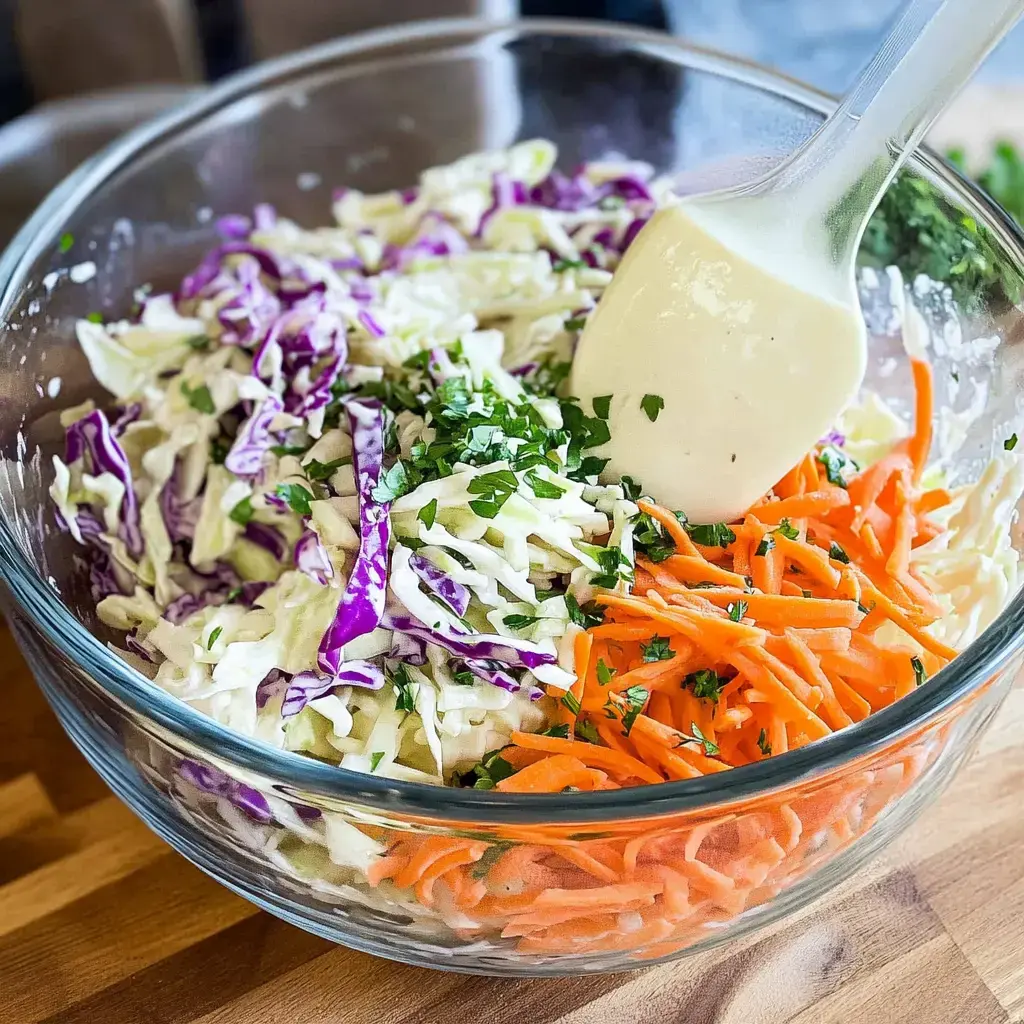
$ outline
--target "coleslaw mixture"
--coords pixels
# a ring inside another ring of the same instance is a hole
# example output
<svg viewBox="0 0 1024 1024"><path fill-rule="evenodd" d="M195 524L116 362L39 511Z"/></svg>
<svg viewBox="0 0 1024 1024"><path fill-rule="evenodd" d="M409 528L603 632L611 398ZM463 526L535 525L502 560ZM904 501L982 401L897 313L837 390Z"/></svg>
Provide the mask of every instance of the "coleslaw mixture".
<svg viewBox="0 0 1024 1024"><path fill-rule="evenodd" d="M99 618L126 637L117 652L156 685L241 734L353 770L433 785L499 786L532 763L493 757L516 736L541 734L615 750L617 740L579 714L579 636L597 636L611 600L625 601L680 549L652 518L639 481L601 482L607 409L584 409L563 391L574 343L624 251L669 190L644 164L620 161L587 164L571 176L556 171L554 146L535 140L426 171L415 188L372 196L345 189L334 198L334 225L308 231L266 207L218 222L222 241L170 296L141 291L138 316L110 324L95 314L78 323L78 337L95 376L117 403L103 410L90 403L66 411L67 455L54 459L53 497L60 523L85 547ZM941 613L922 628L937 643L960 650L995 618L1019 584L1019 557L1009 541L1024 470L1009 441L974 485L928 501L932 524L909 553L914 579L924 580ZM912 438L910 429L874 396L851 408L816 453L823 488L837 491ZM721 768L773 752L764 732L729 756L694 724L680 736L694 766L712 760ZM905 652L917 686L928 674L929 643L888 620L873 633L882 648ZM721 546L726 524L690 524L677 512L678 529L706 555ZM647 702L626 689L606 718L637 716ZM225 796L224 784L196 765L185 772L200 790ZM347 860L363 869L381 850L350 852L367 838L349 828ZM257 821L269 814L264 797L226 794ZM631 783L678 777L664 758ZM814 738L793 728L775 740L775 753ZM561 788L604 787L576 771ZM781 538L806 538L807 527L783 521ZM747 602L733 601L727 616L739 626ZM850 558L831 550L837 580ZM695 689L690 666L672 685ZM739 586L760 595L759 579L744 576ZM669 396L648 396L651 419Z"/></svg>

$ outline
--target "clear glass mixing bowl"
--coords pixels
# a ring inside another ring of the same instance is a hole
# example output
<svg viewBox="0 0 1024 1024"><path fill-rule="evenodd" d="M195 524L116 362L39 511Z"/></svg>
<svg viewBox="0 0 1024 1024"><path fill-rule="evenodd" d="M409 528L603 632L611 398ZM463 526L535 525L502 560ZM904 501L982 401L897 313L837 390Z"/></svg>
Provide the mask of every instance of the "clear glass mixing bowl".
<svg viewBox="0 0 1024 1024"><path fill-rule="evenodd" d="M574 23L435 22L345 39L235 77L120 141L64 182L21 232L0 262L0 447L0 570L11 592L5 607L23 649L64 727L110 786L172 846L224 884L297 925L364 951L427 966L494 974L555 974L618 969L677 956L728 939L786 914L832 887L901 830L956 771L1006 693L1020 661L1024 602L1018 594L995 623L952 665L899 703L821 742L758 764L697 780L609 792L532 796L434 788L351 773L234 735L151 685L110 652L70 540L56 529L47 498L51 453L61 451L60 409L101 394L74 339L74 320L89 311L126 315L141 282L170 289L215 241L214 216L269 201L303 224L325 223L332 187L342 184L372 191L411 184L421 170L476 150L543 134L558 143L563 166L620 152L680 175L681 188L741 178L773 162L812 132L832 105L829 98L762 69L655 34ZM1020 395L1021 315L1006 303L982 310L965 329L970 337L998 334L995 350L947 343L935 358L983 388L984 407L951 466L954 480L968 480L1007 431ZM541 871L576 904L590 888L657 876L666 868L687 879L688 895L669 908L641 900L626 913L602 913L523 936L520 915L494 910L494 892L514 893L525 871ZM1020 285L1024 241L1003 212L927 151L913 163L950 201L989 230L1007 279ZM433 835L433 868L416 884L369 884L359 868L412 835ZM875 357L871 383L898 407L907 398L904 374L890 372L898 343L887 324L886 288L865 289ZM734 862L741 832L747 850L759 836L759 855L740 867ZM939 387L939 404L959 409L967 398ZM457 877L447 867L465 858L478 867ZM746 884L731 887L722 867Z"/></svg>

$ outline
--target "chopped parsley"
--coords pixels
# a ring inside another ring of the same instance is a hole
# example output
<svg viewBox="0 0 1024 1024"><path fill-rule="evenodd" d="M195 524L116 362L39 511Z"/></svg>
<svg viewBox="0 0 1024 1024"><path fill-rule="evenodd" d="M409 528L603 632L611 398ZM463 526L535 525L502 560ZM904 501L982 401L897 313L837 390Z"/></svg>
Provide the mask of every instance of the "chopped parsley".
<svg viewBox="0 0 1024 1024"><path fill-rule="evenodd" d="M642 485L631 476L625 475L620 480L620 485L623 491L624 497L628 500L635 502L642 495Z"/></svg>
<svg viewBox="0 0 1024 1024"><path fill-rule="evenodd" d="M396 696L395 710L410 713L415 712L415 694L414 685L410 679L404 665L399 664L394 671L392 681Z"/></svg>
<svg viewBox="0 0 1024 1024"><path fill-rule="evenodd" d="M477 477L470 481L467 489L472 494L480 495L480 498L470 500L469 504L473 511L482 518L493 520L518 487L518 481L513 472L506 470L497 470Z"/></svg>
<svg viewBox="0 0 1024 1024"><path fill-rule="evenodd" d="M206 334L196 334L185 339L185 343L192 349L198 351L206 351L210 346L211 340Z"/></svg>
<svg viewBox="0 0 1024 1024"><path fill-rule="evenodd" d="M567 723L562 723L553 726L541 733L541 735L548 736L555 738L568 739L569 735L569 727Z"/></svg>
<svg viewBox="0 0 1024 1024"><path fill-rule="evenodd" d="M660 563L675 553L676 549L673 541L665 535L660 525L650 516L646 513L640 512L631 520L634 525L633 539L636 550L644 554L654 563Z"/></svg>
<svg viewBox="0 0 1024 1024"><path fill-rule="evenodd" d="M502 619L503 623L509 628L513 630L521 630L537 622L544 618L543 616L532 616L520 614L510 614Z"/></svg>
<svg viewBox="0 0 1024 1024"><path fill-rule="evenodd" d="M325 481L340 467L351 464L352 460L348 457L344 457L327 463L323 463L315 459L311 460L304 468L305 473L310 480L317 481Z"/></svg>
<svg viewBox="0 0 1024 1024"><path fill-rule="evenodd" d="M596 667L596 675L599 685L604 686L609 684L616 673L616 670L607 666L603 659L599 658Z"/></svg>
<svg viewBox="0 0 1024 1024"><path fill-rule="evenodd" d="M596 727L589 719L575 722L574 734L576 739L592 744L599 745L601 741Z"/></svg>
<svg viewBox="0 0 1024 1024"><path fill-rule="evenodd" d="M574 624L583 628L588 629L601 624L604 620L604 612L600 605L592 601L581 607L575 597L569 593L565 593L564 598L570 621Z"/></svg>
<svg viewBox="0 0 1024 1024"><path fill-rule="evenodd" d="M661 396L652 394L645 394L641 401L641 407L651 422L655 422L665 406L665 401Z"/></svg>
<svg viewBox="0 0 1024 1024"><path fill-rule="evenodd" d="M209 388L204 384L192 389L184 379L180 384L181 391L191 407L201 413L209 415L215 414L216 410Z"/></svg>
<svg viewBox="0 0 1024 1024"><path fill-rule="evenodd" d="M608 395L595 397L592 401L592 405L595 415L602 420L608 420L610 413L610 404L612 399L612 395Z"/></svg>
<svg viewBox="0 0 1024 1024"><path fill-rule="evenodd" d="M915 656L911 658L911 663L914 673L916 686L921 686L927 681L928 676L920 657Z"/></svg>
<svg viewBox="0 0 1024 1024"><path fill-rule="evenodd" d="M85 318L88 322L96 324L102 324L104 320L103 313L96 311L94 311L87 314Z"/></svg>
<svg viewBox="0 0 1024 1024"><path fill-rule="evenodd" d="M276 456L280 457L292 455L297 456L301 456L308 450L308 446L298 445L276 445L271 447L271 452Z"/></svg>
<svg viewBox="0 0 1024 1024"><path fill-rule="evenodd" d="M793 525L789 519L784 517L774 532L779 533L784 537L790 540L797 540L799 537L799 530Z"/></svg>
<svg viewBox="0 0 1024 1024"><path fill-rule="evenodd" d="M552 270L557 273L561 273L570 270L582 269L583 270L588 269L588 264L582 260L557 259L552 265Z"/></svg>
<svg viewBox="0 0 1024 1024"><path fill-rule="evenodd" d="M559 702L574 715L579 715L581 709L581 705L577 696L570 691L566 691Z"/></svg>
<svg viewBox="0 0 1024 1024"><path fill-rule="evenodd" d="M413 490L418 484L417 474L408 467L402 460L398 460L381 476L371 493L373 500L379 504L387 504Z"/></svg>
<svg viewBox="0 0 1024 1024"><path fill-rule="evenodd" d="M418 511L417 515L417 519L425 525L428 530L434 525L438 508L438 499L435 497Z"/></svg>
<svg viewBox="0 0 1024 1024"><path fill-rule="evenodd" d="M566 320L564 324L565 329L569 331L582 331L586 324L586 319L582 317L573 317Z"/></svg>
<svg viewBox="0 0 1024 1024"><path fill-rule="evenodd" d="M223 626L217 626L210 634L207 643L207 650L210 651L223 631Z"/></svg>
<svg viewBox="0 0 1024 1024"><path fill-rule="evenodd" d="M530 470L525 475L525 481L530 487L535 497L543 499L557 499L562 497L566 492L564 488L539 476L535 470Z"/></svg>
<svg viewBox="0 0 1024 1024"><path fill-rule="evenodd" d="M628 737L637 717L643 710L649 697L649 691L641 686L635 685L626 689L621 695L626 702L626 708L622 716L623 735Z"/></svg>
<svg viewBox="0 0 1024 1024"><path fill-rule="evenodd" d="M60 236L59 243L59 251L61 254L65 254L75 245L75 238L73 234L69 232L65 232Z"/></svg>
<svg viewBox="0 0 1024 1024"><path fill-rule="evenodd" d="M681 739L678 746L681 746L688 742L695 742L701 744L706 756L714 756L720 753L720 747L715 742L704 735L699 727L695 722L691 722L691 735L681 734Z"/></svg>
<svg viewBox="0 0 1024 1024"><path fill-rule="evenodd" d="M595 558L600 567L601 571L591 579L591 585L612 590L620 580L632 584L633 578L632 564L623 554L620 548L616 546L609 546L596 551Z"/></svg>
<svg viewBox="0 0 1024 1024"><path fill-rule="evenodd" d="M817 454L817 461L823 466L828 482L845 489L847 485L844 472L848 467L855 471L857 467L855 462L836 448L831 446L826 446Z"/></svg>
<svg viewBox="0 0 1024 1024"><path fill-rule="evenodd" d="M670 660L676 654L670 645L670 638L655 635L647 644L641 642L640 646L643 662L648 663Z"/></svg>
<svg viewBox="0 0 1024 1024"><path fill-rule="evenodd" d="M1005 439L1003 443L1004 450L1009 451L1014 450L1018 442L1018 436L1015 431L1011 436Z"/></svg>
<svg viewBox="0 0 1024 1024"><path fill-rule="evenodd" d="M708 547L726 547L735 542L736 536L726 523L720 523L701 525L689 525L683 518L682 522L692 540L697 544ZM682 513L676 513L677 517Z"/></svg>
<svg viewBox="0 0 1024 1024"><path fill-rule="evenodd" d="M768 553L775 548L775 540L772 534L768 532L762 539L755 552L755 556L767 556Z"/></svg>
<svg viewBox="0 0 1024 1024"><path fill-rule="evenodd" d="M385 756L385 751L376 751L371 754L370 759L370 771L375 772Z"/></svg>
<svg viewBox="0 0 1024 1024"><path fill-rule="evenodd" d="M480 859L473 863L470 869L471 877L479 880L485 878L489 872L503 855L513 844L506 842L498 842L489 846L484 852Z"/></svg>
<svg viewBox="0 0 1024 1024"><path fill-rule="evenodd" d="M472 786L476 789L487 790L491 789L499 782L509 777L515 773L515 768L505 759L500 756L500 751L491 751L484 755L481 761L468 773L462 778L472 780Z"/></svg>
<svg viewBox="0 0 1024 1024"><path fill-rule="evenodd" d="M231 520L239 525L244 526L248 524L253 517L254 513L251 496L247 496L234 505L229 514Z"/></svg>
<svg viewBox="0 0 1024 1024"><path fill-rule="evenodd" d="M287 503L293 512L303 516L311 515L310 501L314 500L314 495L302 485L293 483L281 483L277 485L275 493Z"/></svg>
<svg viewBox="0 0 1024 1024"><path fill-rule="evenodd" d="M740 622L746 614L748 606L747 602L742 601L732 602L728 604L726 610L730 619L734 622Z"/></svg>
<svg viewBox="0 0 1024 1024"><path fill-rule="evenodd" d="M728 680L718 675L713 669L703 669L686 676L682 683L683 687L689 686L696 697L716 703L720 700L721 690Z"/></svg>
<svg viewBox="0 0 1024 1024"><path fill-rule="evenodd" d="M764 756L770 756L772 752L772 748L767 736L766 730L762 728L759 733L757 741L758 748Z"/></svg>
<svg viewBox="0 0 1024 1024"><path fill-rule="evenodd" d="M844 564L850 564L850 558L841 545L833 541L830 545L829 550L829 558L840 562Z"/></svg>

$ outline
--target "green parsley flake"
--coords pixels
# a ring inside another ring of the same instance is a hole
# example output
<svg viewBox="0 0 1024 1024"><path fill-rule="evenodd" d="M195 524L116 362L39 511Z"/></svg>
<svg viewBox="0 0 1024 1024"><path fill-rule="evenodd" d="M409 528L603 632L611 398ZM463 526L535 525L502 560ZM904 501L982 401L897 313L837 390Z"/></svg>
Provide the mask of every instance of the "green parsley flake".
<svg viewBox="0 0 1024 1024"><path fill-rule="evenodd" d="M770 756L772 752L771 744L769 743L766 730L762 728L759 733L757 744L761 752L765 756Z"/></svg>
<svg viewBox="0 0 1024 1024"><path fill-rule="evenodd" d="M621 695L627 703L627 708L622 717L623 735L628 737L637 717L643 710L649 698L649 691L645 688L638 685L634 685L626 689Z"/></svg>
<svg viewBox="0 0 1024 1024"><path fill-rule="evenodd" d="M640 644L642 659L645 663L652 663L671 659L676 654L670 645L670 638L655 635L649 642Z"/></svg>
<svg viewBox="0 0 1024 1024"><path fill-rule="evenodd" d="M590 720L584 720L575 722L574 734L576 739L599 746L601 742L596 726Z"/></svg>
<svg viewBox="0 0 1024 1024"><path fill-rule="evenodd" d="M404 665L399 664L395 670L392 681L396 696L395 710L407 713L415 712L415 694L414 685L410 679Z"/></svg>
<svg viewBox="0 0 1024 1024"><path fill-rule="evenodd" d="M747 602L743 601L728 603L726 610L730 619L734 622L740 622L745 615L748 607Z"/></svg>
<svg viewBox="0 0 1024 1024"><path fill-rule="evenodd" d="M351 464L352 460L348 457L344 457L327 463L322 463L314 459L304 466L304 470L308 478L313 481L325 481L331 476L341 467Z"/></svg>
<svg viewBox="0 0 1024 1024"><path fill-rule="evenodd" d="M379 504L387 504L413 490L418 484L417 474L408 467L402 460L399 460L383 474L371 493L373 500Z"/></svg>
<svg viewBox="0 0 1024 1024"><path fill-rule="evenodd" d="M927 673L921 660L917 656L911 658L911 664L913 668L915 677L915 682L916 686L921 686L927 681L928 677Z"/></svg>
<svg viewBox="0 0 1024 1024"><path fill-rule="evenodd" d="M641 401L641 407L651 422L656 421L660 413L665 408L665 401L661 396L650 394L645 394Z"/></svg>
<svg viewBox="0 0 1024 1024"><path fill-rule="evenodd" d="M503 623L509 628L516 631L521 630L539 621L545 617L519 614L511 614L503 618Z"/></svg>
<svg viewBox="0 0 1024 1024"><path fill-rule="evenodd" d="M714 670L704 669L687 675L683 681L682 687L689 686L696 697L716 703L720 700L722 686L726 684L727 680L717 674Z"/></svg>
<svg viewBox="0 0 1024 1024"><path fill-rule="evenodd" d="M204 351L208 349L211 343L211 339L206 335L202 334L198 334L189 337L185 340L185 344L192 349L198 351Z"/></svg>
<svg viewBox="0 0 1024 1024"><path fill-rule="evenodd" d="M604 620L604 612L601 606L594 602L590 602L581 607L575 597L569 593L565 593L564 598L570 621L581 628L588 629L601 624Z"/></svg>
<svg viewBox="0 0 1024 1024"><path fill-rule="evenodd" d="M210 651L223 631L223 626L217 626L210 634L207 643L207 650Z"/></svg>
<svg viewBox="0 0 1024 1024"><path fill-rule="evenodd" d="M228 515L231 520L239 525L244 526L248 524L253 517L254 513L251 496L248 496L237 502Z"/></svg>
<svg viewBox="0 0 1024 1024"><path fill-rule="evenodd" d="M768 553L775 548L775 541L773 536L769 533L763 537L755 552L755 556L767 556Z"/></svg>
<svg viewBox="0 0 1024 1024"><path fill-rule="evenodd" d="M1018 436L1015 431L1010 437L1005 439L1003 443L1003 446L1006 451L1011 451L1015 449L1018 441Z"/></svg>
<svg viewBox="0 0 1024 1024"><path fill-rule="evenodd" d="M554 738L569 739L569 727L567 723L562 723L551 727L540 734Z"/></svg>
<svg viewBox="0 0 1024 1024"><path fill-rule="evenodd" d="M840 544L833 541L830 545L829 552L829 558L840 562L844 564L850 564L850 558Z"/></svg>
<svg viewBox="0 0 1024 1024"><path fill-rule="evenodd" d="M704 735L699 727L695 722L691 722L691 731L692 735L681 734L682 738L677 746L681 746L688 742L695 742L701 744L705 755L711 757L720 754L720 748L715 742Z"/></svg>
<svg viewBox="0 0 1024 1024"><path fill-rule="evenodd" d="M724 548L735 542L736 536L726 523L720 523L690 526L684 519L681 521L694 543L711 548L716 546ZM676 513L677 519L682 513Z"/></svg>
<svg viewBox="0 0 1024 1024"><path fill-rule="evenodd" d="M438 508L438 499L435 497L418 511L417 515L417 519L425 525L428 530L432 528L435 521Z"/></svg>
<svg viewBox="0 0 1024 1024"><path fill-rule="evenodd" d="M564 326L567 331L582 331L586 324L586 319L582 317L573 317L565 321Z"/></svg>
<svg viewBox="0 0 1024 1024"><path fill-rule="evenodd" d="M61 234L59 241L59 250L61 254L65 254L75 245L75 238L73 234L69 232Z"/></svg>
<svg viewBox="0 0 1024 1024"><path fill-rule="evenodd" d="M208 415L215 415L216 409L209 389L205 384L192 389L186 381L182 381L180 387L190 406L199 412Z"/></svg>
<svg viewBox="0 0 1024 1024"><path fill-rule="evenodd" d="M604 686L609 684L616 673L616 670L607 666L603 659L599 658L596 667L596 675L599 685Z"/></svg>
<svg viewBox="0 0 1024 1024"><path fill-rule="evenodd" d="M552 270L557 273L561 273L570 270L583 270L588 269L588 264L582 260L557 259L552 265Z"/></svg>
<svg viewBox="0 0 1024 1024"><path fill-rule="evenodd" d="M560 703L574 715L579 715L581 708L579 700L571 691L566 691L562 697Z"/></svg>
<svg viewBox="0 0 1024 1024"><path fill-rule="evenodd" d="M612 398L611 394L603 396L599 396L592 399L592 405L595 415L602 420L608 420L610 413L610 405Z"/></svg>
<svg viewBox="0 0 1024 1024"><path fill-rule="evenodd" d="M281 483L277 485L275 493L287 503L293 512L303 516L311 516L311 509L310 502L315 500L313 494L300 484L290 483Z"/></svg>
<svg viewBox="0 0 1024 1024"><path fill-rule="evenodd" d="M560 498L566 493L565 489L554 483L540 477L535 470L531 470L525 474L525 481L530 486L535 497L539 498L556 500Z"/></svg>
<svg viewBox="0 0 1024 1024"><path fill-rule="evenodd" d="M799 530L793 525L789 519L784 517L774 532L780 533L784 537L790 540L797 540L799 537Z"/></svg>
<svg viewBox="0 0 1024 1024"><path fill-rule="evenodd" d="M370 771L375 772L385 756L385 751L378 751L372 753L370 757Z"/></svg>
<svg viewBox="0 0 1024 1024"><path fill-rule="evenodd" d="M87 314L85 319L91 323L98 324L102 324L104 320L103 313L96 311L94 311Z"/></svg>

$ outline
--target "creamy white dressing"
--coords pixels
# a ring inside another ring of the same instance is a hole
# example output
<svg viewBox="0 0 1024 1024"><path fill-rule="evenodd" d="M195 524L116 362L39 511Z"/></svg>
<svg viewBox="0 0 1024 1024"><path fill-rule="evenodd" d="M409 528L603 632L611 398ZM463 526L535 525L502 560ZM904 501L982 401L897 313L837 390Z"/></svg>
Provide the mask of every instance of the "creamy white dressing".
<svg viewBox="0 0 1024 1024"><path fill-rule="evenodd" d="M772 253L743 256L703 209L680 205L659 210L632 244L582 335L573 365L572 389L589 412L595 399L611 395L608 419L611 439L598 453L610 460L605 470L610 480L632 475L664 504L680 510L695 522L729 521L741 515L777 482L830 427L859 390L866 366L867 338L850 279L848 288L832 276L805 274L790 282L771 269ZM758 235L747 225L747 241Z"/></svg>

